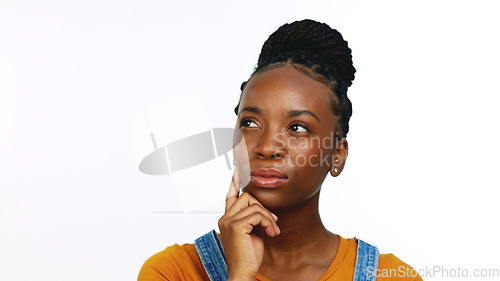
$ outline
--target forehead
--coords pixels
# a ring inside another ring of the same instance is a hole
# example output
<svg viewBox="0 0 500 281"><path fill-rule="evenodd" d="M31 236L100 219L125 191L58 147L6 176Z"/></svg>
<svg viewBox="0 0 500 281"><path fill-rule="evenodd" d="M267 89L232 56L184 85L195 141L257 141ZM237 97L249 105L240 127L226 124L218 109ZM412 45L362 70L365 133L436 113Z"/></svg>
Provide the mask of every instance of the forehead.
<svg viewBox="0 0 500 281"><path fill-rule="evenodd" d="M256 106L274 111L285 111L297 109L307 109L325 117L329 117L333 116L333 112L331 108L330 97L334 93L327 86L301 73L291 65L286 65L257 73L251 78L244 89L241 101L240 108L247 106Z"/></svg>

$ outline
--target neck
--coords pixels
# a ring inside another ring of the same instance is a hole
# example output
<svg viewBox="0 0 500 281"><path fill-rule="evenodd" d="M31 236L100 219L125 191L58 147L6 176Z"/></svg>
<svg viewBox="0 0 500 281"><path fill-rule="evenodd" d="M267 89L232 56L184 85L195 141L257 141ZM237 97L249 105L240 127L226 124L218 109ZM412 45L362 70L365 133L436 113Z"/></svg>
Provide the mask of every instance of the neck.
<svg viewBox="0 0 500 281"><path fill-rule="evenodd" d="M281 265L285 264L292 265L296 265L301 263L308 259L310 260L311 254L315 255L325 247L332 238L333 234L328 231L324 226L321 220L318 209L319 197L319 192L301 205L285 210L270 210L278 216L277 223L281 231L280 235L274 237L270 237L264 232L262 228L255 228L254 233L263 239L265 251L264 254L264 263L269 264Z"/></svg>

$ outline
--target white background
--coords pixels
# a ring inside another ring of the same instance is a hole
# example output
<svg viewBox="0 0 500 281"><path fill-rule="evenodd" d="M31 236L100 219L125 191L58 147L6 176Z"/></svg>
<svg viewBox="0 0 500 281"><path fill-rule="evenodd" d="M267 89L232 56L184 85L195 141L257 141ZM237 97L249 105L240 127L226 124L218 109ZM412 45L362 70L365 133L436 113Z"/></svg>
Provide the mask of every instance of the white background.
<svg viewBox="0 0 500 281"><path fill-rule="evenodd" d="M305 18L322 21L339 30L352 48L357 74L349 93L354 109L348 141L350 150L346 168L340 177L324 181L320 210L328 229L345 237L360 237L379 246L383 252L391 252L415 268L442 266L450 268L499 268L499 159L500 155L498 66L500 62L498 29L500 23L496 1L175 1L4 1L0 3L0 280L136 280L140 267L148 257L172 244L188 242L216 227L223 210L182 214L172 177L142 175L138 169L137 149L133 141L132 125L134 118L167 99L192 91L200 93L210 127L233 127L240 83L250 76L264 40L283 23ZM167 121L177 124L186 120L177 118ZM427 276L425 280L443 280Z"/></svg>

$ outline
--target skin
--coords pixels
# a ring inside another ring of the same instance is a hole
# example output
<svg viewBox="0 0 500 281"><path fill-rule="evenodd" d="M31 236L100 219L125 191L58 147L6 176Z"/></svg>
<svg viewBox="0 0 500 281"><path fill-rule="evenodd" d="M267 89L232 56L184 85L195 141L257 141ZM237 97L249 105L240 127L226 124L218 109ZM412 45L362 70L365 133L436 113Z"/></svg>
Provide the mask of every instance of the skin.
<svg viewBox="0 0 500 281"><path fill-rule="evenodd" d="M338 129L338 117L333 114L329 97L334 94L327 86L301 73L291 65L285 65L255 74L246 86L242 94L236 126L234 139L237 143L244 137L246 149L235 149L235 172L226 202L226 211L219 221L222 242L226 255L229 276L229 280L255 280L258 273L272 280L318 280L332 262L338 249L339 237L326 229L322 224L318 209L319 197L322 183L327 175L337 176L342 170L346 161L348 148L347 141L343 138L338 141L337 145L322 145L318 142L333 137ZM258 168L276 168L287 176L286 182L276 188L262 188L250 181L250 172ZM238 197L240 182L248 183L243 188L243 193ZM294 112L303 114L289 115Z"/></svg>

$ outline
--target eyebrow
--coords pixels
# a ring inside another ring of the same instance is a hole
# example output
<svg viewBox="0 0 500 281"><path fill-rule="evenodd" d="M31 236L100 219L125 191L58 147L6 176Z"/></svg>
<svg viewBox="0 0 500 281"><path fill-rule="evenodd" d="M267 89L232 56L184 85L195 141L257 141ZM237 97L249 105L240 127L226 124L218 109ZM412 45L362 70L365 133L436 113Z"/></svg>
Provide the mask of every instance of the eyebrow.
<svg viewBox="0 0 500 281"><path fill-rule="evenodd" d="M240 113L246 111L247 111L260 114L262 113L262 110L260 108L256 107L246 107L242 109L241 109Z"/></svg>
<svg viewBox="0 0 500 281"><path fill-rule="evenodd" d="M320 121L320 120L318 116L314 113L308 110L292 110L288 112L288 116L291 117L296 117L302 115L308 115L313 117L318 120L319 123ZM255 113L260 114L262 113L262 110L260 108L256 107L246 107L242 109L241 109L240 113L246 111Z"/></svg>
<svg viewBox="0 0 500 281"><path fill-rule="evenodd" d="M308 110L292 110L290 111L289 112L289 117L294 117L302 115L309 115L315 118L319 123L320 121L317 115L312 112Z"/></svg>

